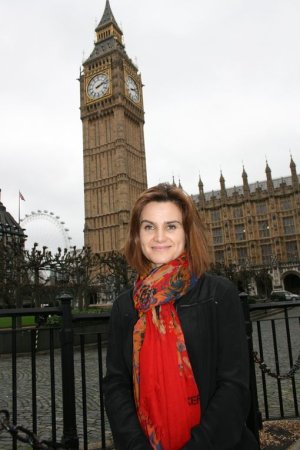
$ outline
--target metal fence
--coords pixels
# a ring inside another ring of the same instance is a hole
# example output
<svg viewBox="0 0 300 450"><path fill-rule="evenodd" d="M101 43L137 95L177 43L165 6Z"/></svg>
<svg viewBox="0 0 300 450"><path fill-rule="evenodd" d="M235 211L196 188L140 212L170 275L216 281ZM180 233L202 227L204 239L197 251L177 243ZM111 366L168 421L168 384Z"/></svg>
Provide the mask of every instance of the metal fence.
<svg viewBox="0 0 300 450"><path fill-rule="evenodd" d="M300 384L300 301L257 303L248 305L247 294L240 294L244 312L248 341L250 368L250 379L251 405L247 422L259 441L259 431L264 420L299 418Z"/></svg>
<svg viewBox="0 0 300 450"><path fill-rule="evenodd" d="M263 420L278 419L286 419L299 417L300 387L300 301L296 302L283 302L255 305L250 305L250 311L252 311L252 334L253 358L255 365L256 384L258 393L258 401Z"/></svg>
<svg viewBox="0 0 300 450"><path fill-rule="evenodd" d="M12 326L10 331L0 330L0 410L2 410L2 421L9 433L1 432L0 437L0 450L29 448L21 442L31 442L32 448L105 449L111 446L109 428L104 409L102 385L102 379L105 368L106 339L109 315L84 314L72 316L71 309L71 297L61 296L61 307L41 309L0 310L0 317L12 317ZM257 436L261 421L267 419L299 417L299 402L300 388L299 384L300 348L300 302L287 303L253 304L248 308L247 296L241 295L248 337L250 361L252 405L247 423ZM18 318L25 315L36 317L36 328L20 329L16 325ZM61 317L61 324L53 328L43 327L44 319L48 315ZM7 410L10 414L9 418L5 416Z"/></svg>
<svg viewBox="0 0 300 450"><path fill-rule="evenodd" d="M23 443L31 444L32 448L55 448L76 449L81 448L86 450L92 441L95 448L107 448L107 434L108 426L105 418L102 385L105 344L109 315L89 314L82 314L71 317L71 297L62 295L60 308L35 308L0 310L0 317L9 317L13 320L11 330L0 330L0 384L1 388L0 407L3 427L10 433L0 433L0 446L1 450L30 448ZM22 316L36 316L36 327L26 329L17 327L17 319ZM44 319L49 316L61 317L61 325L53 328L43 327Z"/></svg>

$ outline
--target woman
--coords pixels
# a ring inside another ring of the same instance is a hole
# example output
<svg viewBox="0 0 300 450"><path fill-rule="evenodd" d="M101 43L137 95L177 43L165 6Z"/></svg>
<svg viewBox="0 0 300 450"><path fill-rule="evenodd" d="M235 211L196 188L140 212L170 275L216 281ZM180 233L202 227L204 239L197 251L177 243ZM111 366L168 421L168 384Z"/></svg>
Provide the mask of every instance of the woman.
<svg viewBox="0 0 300 450"><path fill-rule="evenodd" d="M180 189L168 184L161 184L145 191L137 200L132 211L128 238L125 248L125 255L128 262L139 274L134 289L121 295L114 303L111 316L109 344L107 354L107 374L104 382L106 409L112 431L116 449L144 450L148 449L165 450L253 450L258 448L257 442L245 425L249 403L248 382L248 356L244 323L237 291L230 281L206 273L209 264L207 247L203 226L192 200Z"/></svg>

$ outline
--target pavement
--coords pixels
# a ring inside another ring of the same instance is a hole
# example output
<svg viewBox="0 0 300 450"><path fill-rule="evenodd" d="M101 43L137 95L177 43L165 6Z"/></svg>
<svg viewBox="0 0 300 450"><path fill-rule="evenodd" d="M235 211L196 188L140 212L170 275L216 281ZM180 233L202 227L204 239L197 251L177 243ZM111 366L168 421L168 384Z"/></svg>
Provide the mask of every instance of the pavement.
<svg viewBox="0 0 300 450"><path fill-rule="evenodd" d="M295 418L296 419L272 420L263 422L263 427L260 431L260 439L261 449L266 450L300 450L300 420Z"/></svg>
<svg viewBox="0 0 300 450"><path fill-rule="evenodd" d="M300 439L299 439L293 444L291 444L293 445L289 447L288 450L300 450Z"/></svg>

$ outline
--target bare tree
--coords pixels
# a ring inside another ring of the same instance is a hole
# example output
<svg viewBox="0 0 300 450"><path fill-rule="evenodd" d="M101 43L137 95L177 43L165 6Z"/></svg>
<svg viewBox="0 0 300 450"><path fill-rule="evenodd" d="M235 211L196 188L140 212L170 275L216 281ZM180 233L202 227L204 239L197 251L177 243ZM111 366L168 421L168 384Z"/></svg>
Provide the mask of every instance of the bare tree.
<svg viewBox="0 0 300 450"><path fill-rule="evenodd" d="M93 254L91 249L85 247L79 250L74 247L70 249L59 249L53 254L44 245L41 250L36 242L31 250L26 250L16 242L4 243L0 240L0 302L7 306L22 307L25 298L27 303L39 307L43 304L55 305L58 294L62 291L70 293L74 299L74 303L80 309L87 308L90 303L97 303L99 299L113 301L121 291L133 285L134 273L129 267L123 255L115 251L104 254Z"/></svg>

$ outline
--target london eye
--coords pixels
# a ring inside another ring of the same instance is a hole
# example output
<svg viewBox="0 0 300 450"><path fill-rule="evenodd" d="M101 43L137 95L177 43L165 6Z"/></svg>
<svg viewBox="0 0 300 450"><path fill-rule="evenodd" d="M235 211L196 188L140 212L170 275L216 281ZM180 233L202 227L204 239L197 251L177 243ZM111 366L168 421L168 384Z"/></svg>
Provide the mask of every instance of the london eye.
<svg viewBox="0 0 300 450"><path fill-rule="evenodd" d="M70 249L72 239L69 234L69 230L66 226L65 222L57 215L53 212L50 212L46 210L37 210L25 215L25 217L20 221L23 229L24 227L27 238L25 245L26 249L31 249L36 242L39 247L47 246L46 247L53 252L57 251L57 247Z"/></svg>

